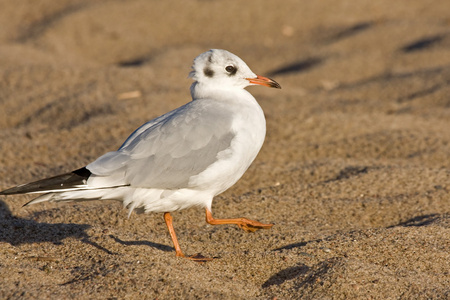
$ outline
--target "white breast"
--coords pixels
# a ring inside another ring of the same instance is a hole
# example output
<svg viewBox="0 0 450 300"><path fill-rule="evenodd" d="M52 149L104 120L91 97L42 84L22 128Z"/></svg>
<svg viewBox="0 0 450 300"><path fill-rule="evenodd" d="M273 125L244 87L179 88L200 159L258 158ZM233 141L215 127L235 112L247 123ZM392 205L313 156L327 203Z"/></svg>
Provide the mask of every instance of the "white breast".
<svg viewBox="0 0 450 300"><path fill-rule="evenodd" d="M233 117L232 130L235 135L230 147L220 152L217 156L218 160L204 171L196 176L192 176L189 181L189 187L200 190L210 190L213 196L219 194L229 188L239 180L251 164L256 157L261 148L264 141L266 130L266 124L263 112L261 108L251 94L243 89L239 96L227 100L228 108L232 108Z"/></svg>

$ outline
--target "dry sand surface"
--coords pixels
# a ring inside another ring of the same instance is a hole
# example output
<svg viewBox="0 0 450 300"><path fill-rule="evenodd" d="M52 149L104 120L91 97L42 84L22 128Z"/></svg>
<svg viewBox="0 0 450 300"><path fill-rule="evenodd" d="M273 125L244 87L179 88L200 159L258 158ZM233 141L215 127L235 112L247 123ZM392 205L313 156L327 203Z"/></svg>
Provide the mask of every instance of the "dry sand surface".
<svg viewBox="0 0 450 300"><path fill-rule="evenodd" d="M47 203L21 208L32 196L0 197L0 299L414 299L448 299L450 295L450 1L297 1L293 0L205 1L1 0L0 7L0 189L80 168L105 152L116 149L134 129L146 121L190 101L188 74L193 57L211 48L224 48L243 58L256 74L271 76L283 86L282 90L254 87L248 88L264 109L267 120L267 136L262 151L244 177L232 188L215 199L213 206L215 217L246 217L276 224L272 229L248 234L235 226L210 226L205 223L203 209L196 208L172 214L183 251L221 258L205 264L177 258L161 214L128 216L119 202Z"/></svg>

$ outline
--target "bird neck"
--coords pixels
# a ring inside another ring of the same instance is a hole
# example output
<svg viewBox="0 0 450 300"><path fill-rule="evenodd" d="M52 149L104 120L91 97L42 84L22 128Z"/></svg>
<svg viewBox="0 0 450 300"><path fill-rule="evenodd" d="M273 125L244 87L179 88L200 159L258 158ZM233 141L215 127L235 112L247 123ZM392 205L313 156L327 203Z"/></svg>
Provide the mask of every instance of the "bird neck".
<svg viewBox="0 0 450 300"><path fill-rule="evenodd" d="M255 101L253 96L249 92L242 88L238 87L223 87L213 86L202 84L198 82L194 82L190 88L192 100L203 99L214 99L218 100L223 99L223 100L234 99L240 99L242 100L247 98Z"/></svg>

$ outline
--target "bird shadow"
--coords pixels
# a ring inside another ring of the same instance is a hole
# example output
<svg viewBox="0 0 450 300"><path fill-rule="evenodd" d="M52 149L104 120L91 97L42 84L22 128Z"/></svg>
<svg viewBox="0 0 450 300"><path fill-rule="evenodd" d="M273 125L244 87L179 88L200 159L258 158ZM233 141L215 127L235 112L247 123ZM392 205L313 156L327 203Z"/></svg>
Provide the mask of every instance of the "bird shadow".
<svg viewBox="0 0 450 300"><path fill-rule="evenodd" d="M113 252L90 240L89 236L86 231L92 226L85 224L48 223L38 222L31 219L20 218L12 215L12 214L5 202L0 201L0 242L5 242L15 246L23 244L28 244L46 242L50 242L56 245L63 245L63 240L69 237L73 237L81 241L109 254L114 254Z"/></svg>
<svg viewBox="0 0 450 300"><path fill-rule="evenodd" d="M158 249L159 250L167 252L171 252L175 250L172 247L165 245L148 241L124 241L113 235L109 235L110 238L114 239L114 241L121 244L126 246L135 245L143 245Z"/></svg>
<svg viewBox="0 0 450 300"><path fill-rule="evenodd" d="M2 201L0 201L0 241L8 243L15 246L28 243L50 242L57 245L62 244L62 240L68 237L74 237L80 239L87 239L89 238L86 231L91 226L87 224L42 223L29 219L21 218L13 216L7 205Z"/></svg>
<svg viewBox="0 0 450 300"><path fill-rule="evenodd" d="M71 237L75 238L100 250L108 254L114 255L118 254L111 251L91 240L87 232L91 225L85 224L57 223L50 223L40 222L30 219L21 218L13 216L6 203L0 200L0 242L5 242L15 246L23 244L28 244L45 242L49 242L58 245L62 245L64 239ZM114 241L126 246L135 245L142 245L151 247L162 251L169 252L173 251L172 247L165 245L148 241L124 241L112 235L109 235Z"/></svg>

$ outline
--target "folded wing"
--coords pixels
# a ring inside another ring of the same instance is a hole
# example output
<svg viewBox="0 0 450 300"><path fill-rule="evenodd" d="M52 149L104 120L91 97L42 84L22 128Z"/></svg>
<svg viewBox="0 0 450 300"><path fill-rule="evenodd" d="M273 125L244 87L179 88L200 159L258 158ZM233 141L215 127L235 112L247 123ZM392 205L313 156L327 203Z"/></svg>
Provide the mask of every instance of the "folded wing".
<svg viewBox="0 0 450 300"><path fill-rule="evenodd" d="M217 110L217 105L213 106L197 100L142 126L131 135L118 151L107 153L86 167L95 175L89 178L88 184L94 186L109 186L128 185L136 187L167 189L187 188L190 177L197 175L217 161L219 153L229 148L235 135L231 129L232 116L228 114L227 109Z"/></svg>

